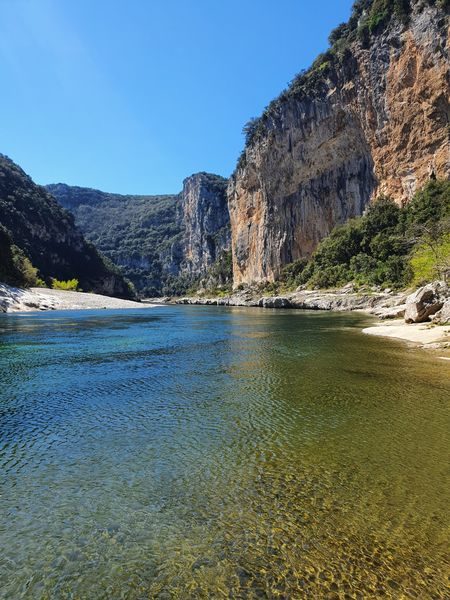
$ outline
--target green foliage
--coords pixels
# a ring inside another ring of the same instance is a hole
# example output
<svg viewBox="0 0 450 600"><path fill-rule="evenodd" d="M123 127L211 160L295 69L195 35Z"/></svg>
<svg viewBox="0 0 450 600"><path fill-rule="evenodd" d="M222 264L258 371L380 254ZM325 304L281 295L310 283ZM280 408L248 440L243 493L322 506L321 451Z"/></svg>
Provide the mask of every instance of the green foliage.
<svg viewBox="0 0 450 600"><path fill-rule="evenodd" d="M224 287L231 288L233 275L232 268L232 253L230 249L226 251L223 251L219 257L209 270L207 277L209 281L208 285L217 288Z"/></svg>
<svg viewBox="0 0 450 600"><path fill-rule="evenodd" d="M415 286L419 286L435 279L441 279L450 273L450 234L446 233L435 243L429 239L424 239L422 243L415 248L410 261L413 274L412 282Z"/></svg>
<svg viewBox="0 0 450 600"><path fill-rule="evenodd" d="M39 281L37 274L38 273L37 269L33 266L31 262L21 249L14 245L13 244L12 250L13 263L17 271L21 273L22 283L25 287L29 287L37 285Z"/></svg>
<svg viewBox="0 0 450 600"><path fill-rule="evenodd" d="M70 291L77 291L79 283L78 279L74 278L66 281L60 281L56 279L52 278L52 288L55 289Z"/></svg>
<svg viewBox="0 0 450 600"><path fill-rule="evenodd" d="M291 287L303 284L313 288L326 288L337 287L351 281L361 285L401 288L412 282L418 283L438 277L445 277L450 271L449 245L450 181L430 181L413 199L406 207L401 208L388 198L382 197L369 206L364 216L354 219L343 225L335 227L327 238L322 240L308 264L294 263L285 267L280 278L280 282L288 281Z"/></svg>
<svg viewBox="0 0 450 600"><path fill-rule="evenodd" d="M13 243L12 238L9 232L4 226L0 225L0 281L4 282L11 285L15 285L23 287L30 287L38 284L37 269L32 266L31 262L24 252Z"/></svg>
<svg viewBox="0 0 450 600"><path fill-rule="evenodd" d="M114 264L119 266L127 278L142 296L151 297L178 291L179 287L175 282L176 277L169 272L163 273L163 262L172 262L176 272L181 259L180 244L182 232L177 214L177 196L126 196L104 193L93 189L72 187L59 184L48 187L60 203L74 214L78 225L85 235L108 259L108 264Z"/></svg>
<svg viewBox="0 0 450 600"><path fill-rule="evenodd" d="M410 0L374 0L370 2L366 0L355 2L353 9L353 14L348 26L350 30L360 27L366 28L372 34L381 32L394 17L403 23L407 22L411 11Z"/></svg>
<svg viewBox="0 0 450 600"><path fill-rule="evenodd" d="M338 42L339 40L344 39L348 36L349 32L349 25L346 23L342 23L332 31L329 36L328 39L330 46L332 46Z"/></svg>
<svg viewBox="0 0 450 600"><path fill-rule="evenodd" d="M244 136L246 145L249 145L256 137L259 134L264 130L262 122L260 118L256 118L254 117L249 120L244 126L242 132Z"/></svg>
<svg viewBox="0 0 450 600"><path fill-rule="evenodd" d="M431 180L423 189L417 192L407 208L407 222L409 227L426 226L436 225L450 218L450 181L443 181Z"/></svg>
<svg viewBox="0 0 450 600"><path fill-rule="evenodd" d="M301 258L285 266L282 270L280 278L280 282L284 285L286 289L291 289L296 287L299 279L308 263L308 260L305 258Z"/></svg>

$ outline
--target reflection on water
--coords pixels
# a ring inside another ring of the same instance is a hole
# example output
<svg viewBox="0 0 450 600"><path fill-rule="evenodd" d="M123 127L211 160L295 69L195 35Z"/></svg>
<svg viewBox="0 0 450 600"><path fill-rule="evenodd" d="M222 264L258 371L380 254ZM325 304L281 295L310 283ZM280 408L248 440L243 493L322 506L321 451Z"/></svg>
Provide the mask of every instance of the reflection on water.
<svg viewBox="0 0 450 600"><path fill-rule="evenodd" d="M9 316L0 318L0 458L1 480L0 545L0 598L37 598L445 598L448 584L448 471L450 378L447 364L441 364L423 352L360 335L361 316L247 309L163 307L146 311L108 311Z"/></svg>

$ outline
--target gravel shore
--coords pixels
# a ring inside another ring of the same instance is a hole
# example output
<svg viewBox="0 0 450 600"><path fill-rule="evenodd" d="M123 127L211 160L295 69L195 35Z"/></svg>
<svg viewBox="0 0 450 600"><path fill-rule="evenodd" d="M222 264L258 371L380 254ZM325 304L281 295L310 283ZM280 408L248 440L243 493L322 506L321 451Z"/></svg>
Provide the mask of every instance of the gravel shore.
<svg viewBox="0 0 450 600"><path fill-rule="evenodd" d="M42 310L76 310L99 309L140 309L153 308L155 305L148 303L143 303L105 296L97 294L41 288L22 289L9 286L5 284L0 284L0 312L22 312Z"/></svg>

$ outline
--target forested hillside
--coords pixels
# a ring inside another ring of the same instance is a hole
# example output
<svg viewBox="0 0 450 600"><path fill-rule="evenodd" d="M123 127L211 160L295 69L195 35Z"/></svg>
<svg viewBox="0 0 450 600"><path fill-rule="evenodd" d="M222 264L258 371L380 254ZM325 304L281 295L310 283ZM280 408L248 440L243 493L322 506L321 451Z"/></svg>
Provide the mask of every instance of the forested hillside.
<svg viewBox="0 0 450 600"><path fill-rule="evenodd" d="M99 253L93 245L85 240L80 231L75 227L73 216L61 207L43 187L36 185L24 171L6 156L0 154L0 249L1 265L0 277L10 283L33 285L40 279L48 285L52 284L52 279L63 280L77 279L81 288L85 291L92 291L109 295L128 298L133 296L133 291L115 266Z"/></svg>
<svg viewBox="0 0 450 600"><path fill-rule="evenodd" d="M114 263L119 266L129 279L143 295L150 296L158 295L165 285L170 285L171 276L177 274L181 258L180 247L182 229L178 213L177 195L155 196L136 196L107 193L97 190L60 184L47 185L47 188L62 205L74 215L77 225L86 237Z"/></svg>

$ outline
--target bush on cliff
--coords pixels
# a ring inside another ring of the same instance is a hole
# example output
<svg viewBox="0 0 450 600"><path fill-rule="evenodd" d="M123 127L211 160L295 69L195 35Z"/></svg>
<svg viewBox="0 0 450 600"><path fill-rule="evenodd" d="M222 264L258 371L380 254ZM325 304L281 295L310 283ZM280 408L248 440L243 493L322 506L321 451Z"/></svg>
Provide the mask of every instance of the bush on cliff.
<svg viewBox="0 0 450 600"><path fill-rule="evenodd" d="M22 287L30 287L38 284L39 280L37 273L37 269L32 266L31 262L22 250L13 244L12 238L8 231L4 226L0 225L0 281L12 285L16 285Z"/></svg>
<svg viewBox="0 0 450 600"><path fill-rule="evenodd" d="M74 278L66 281L60 281L56 279L52 279L52 288L55 289L70 291L77 291L78 289L79 283L78 279Z"/></svg>

